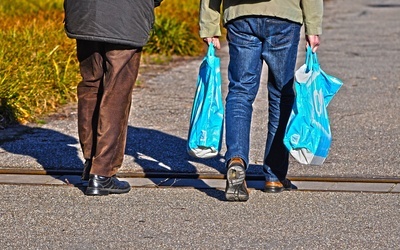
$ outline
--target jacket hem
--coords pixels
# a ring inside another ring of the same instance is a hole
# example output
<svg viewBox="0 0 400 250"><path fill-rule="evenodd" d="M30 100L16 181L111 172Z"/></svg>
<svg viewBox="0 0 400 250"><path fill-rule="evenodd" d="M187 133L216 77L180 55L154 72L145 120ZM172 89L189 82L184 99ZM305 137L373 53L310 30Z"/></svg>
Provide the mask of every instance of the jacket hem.
<svg viewBox="0 0 400 250"><path fill-rule="evenodd" d="M135 48L140 48L146 45L147 41L145 41L141 43L133 42L129 40L123 39L119 39L107 37L101 37L97 36L85 35L74 34L67 31L66 32L67 36L72 39L93 41L109 43L116 44L131 46Z"/></svg>

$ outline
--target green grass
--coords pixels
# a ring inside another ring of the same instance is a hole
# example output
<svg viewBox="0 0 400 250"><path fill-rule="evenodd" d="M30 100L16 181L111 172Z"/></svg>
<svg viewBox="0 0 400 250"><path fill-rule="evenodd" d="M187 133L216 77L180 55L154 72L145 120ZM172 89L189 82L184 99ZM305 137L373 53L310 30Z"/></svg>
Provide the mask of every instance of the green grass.
<svg viewBox="0 0 400 250"><path fill-rule="evenodd" d="M4 126L14 122L26 123L39 121L41 116L55 111L64 104L76 101L76 86L80 79L75 49L75 41L67 38L63 29L63 0L0 0L0 121L0 125ZM195 56L204 52L204 47L198 35L198 0L181 1L177 0L165 0L156 10L156 22L149 43L144 48L144 56L153 54L169 56L175 55L182 56Z"/></svg>
<svg viewBox="0 0 400 250"><path fill-rule="evenodd" d="M76 100L75 86L79 79L74 51L76 46L73 41L66 39L62 25L63 16L60 7L52 3L44 1L34 5L21 1L12 2L7 0L1 0L2 12L0 16L0 42L0 97L0 113L4 121L12 122L17 121L22 122L33 121L43 114L56 110L58 106ZM20 8L14 7L20 3Z"/></svg>
<svg viewBox="0 0 400 250"><path fill-rule="evenodd" d="M192 46L198 42L198 36L192 33L187 32L189 28L187 24L176 19L171 18L167 18L163 16L158 16L156 19L151 37L148 43L144 48L144 51L151 54L163 54L168 56L173 55L198 55L199 51L201 51L202 46Z"/></svg>

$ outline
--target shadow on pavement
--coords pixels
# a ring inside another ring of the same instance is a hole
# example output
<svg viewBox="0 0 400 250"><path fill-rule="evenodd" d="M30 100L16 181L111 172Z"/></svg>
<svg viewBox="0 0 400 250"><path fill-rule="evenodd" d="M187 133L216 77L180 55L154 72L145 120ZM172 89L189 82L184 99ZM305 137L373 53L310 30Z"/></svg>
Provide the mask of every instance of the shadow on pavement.
<svg viewBox="0 0 400 250"><path fill-rule="evenodd" d="M128 129L127 145L125 154L133 156L135 158L135 162L140 165L145 173L157 172L184 173L197 173L197 169L193 164L198 163L203 164L211 167L223 174L224 164L222 161L222 156L218 156L210 159L200 159L189 156L186 149L187 141L181 138L156 130L129 126Z"/></svg>
<svg viewBox="0 0 400 250"><path fill-rule="evenodd" d="M59 172L67 171L71 171L78 174L82 171L83 163L80 157L79 143L76 138L50 129L35 127L34 128L22 125L18 125L13 128L0 131L0 148L5 151L17 155L29 156L35 159L35 164L24 158L10 157L6 156L1 163L0 167L4 169L32 170L40 170L44 169L47 173L55 178L59 177ZM140 166L145 175L156 172L169 174L178 173L187 173L196 176L197 172L196 163L205 165L217 169L220 173L224 173L224 164L221 160L221 156L210 159L197 159L189 156L186 152L186 140L160 131L144 128L128 126L127 146L125 154L134 157L134 163ZM203 189L202 191L218 199L223 198L222 191L209 192ZM124 163L128 167L133 164L126 159Z"/></svg>
<svg viewBox="0 0 400 250"><path fill-rule="evenodd" d="M33 165L29 160L14 158L9 159L8 157L2 161L1 168L17 168L23 170L41 170L40 165L45 171L58 170L80 170L82 167L82 161L78 156L78 140L72 136L61 133L54 130L37 127L34 128L22 125L17 125L11 128L1 131L0 136L0 148L13 154L29 156L35 159L39 166L31 166Z"/></svg>
<svg viewBox="0 0 400 250"><path fill-rule="evenodd" d="M127 144L125 154L133 157L135 162L142 168L145 175L149 175L152 173L164 173L168 174L175 173L187 173L198 177L198 171L195 165L197 163L209 166L219 171L219 173L224 173L224 164L220 155L214 158L208 159L199 159L189 156L186 151L187 141L181 138L156 130L130 126L128 127ZM220 200L224 198L223 191L217 190L211 192L201 189L204 192L208 195Z"/></svg>

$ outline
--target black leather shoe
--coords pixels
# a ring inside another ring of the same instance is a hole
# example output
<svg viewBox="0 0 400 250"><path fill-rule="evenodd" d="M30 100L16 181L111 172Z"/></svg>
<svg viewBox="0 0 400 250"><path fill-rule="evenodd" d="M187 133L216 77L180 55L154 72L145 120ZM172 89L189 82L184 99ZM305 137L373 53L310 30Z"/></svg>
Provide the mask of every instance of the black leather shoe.
<svg viewBox="0 0 400 250"><path fill-rule="evenodd" d="M88 181L89 179L90 172L92 164L92 161L90 160L86 160L84 164L84 167L81 178L84 181Z"/></svg>
<svg viewBox="0 0 400 250"><path fill-rule="evenodd" d="M94 175L90 174L88 186L85 193L86 195L95 196L99 196L111 194L120 194L129 192L131 188L128 182L124 181L120 181L114 176L110 177L106 177L98 175Z"/></svg>

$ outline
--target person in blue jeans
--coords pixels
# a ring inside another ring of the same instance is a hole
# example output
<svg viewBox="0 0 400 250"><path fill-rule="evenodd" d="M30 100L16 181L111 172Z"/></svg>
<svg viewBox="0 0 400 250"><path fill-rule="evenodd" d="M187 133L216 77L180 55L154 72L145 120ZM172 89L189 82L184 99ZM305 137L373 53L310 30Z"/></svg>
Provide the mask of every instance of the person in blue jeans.
<svg viewBox="0 0 400 250"><path fill-rule="evenodd" d="M254 101L259 88L263 62L268 65L268 130L263 167L266 181L264 191L274 193L292 189L294 187L286 177L289 163L289 153L283 143L283 138L294 100L293 83L301 28L304 24L306 43L316 52L320 43L319 36L322 32L323 0L279 0L263 1L241 0L224 0L223 5L223 24L227 31L227 37L230 59L228 69L229 86L226 101L226 141L227 151L225 155L227 171L227 181L225 193L227 201L248 201L249 195L245 180L245 174L249 161L249 153L251 121ZM200 36L208 44L212 42L216 48L220 49L220 7L223 0L200 0Z"/></svg>

